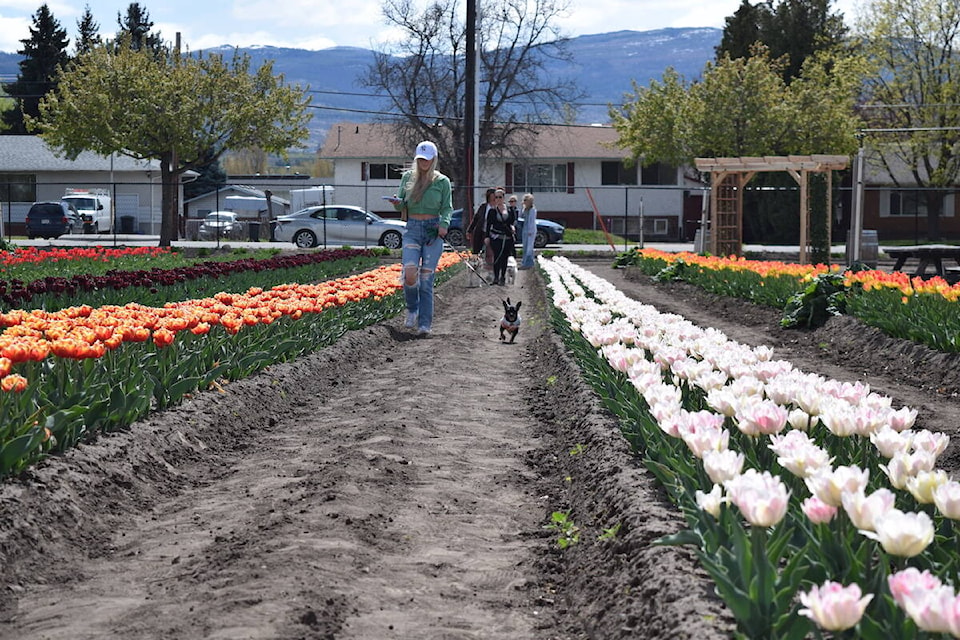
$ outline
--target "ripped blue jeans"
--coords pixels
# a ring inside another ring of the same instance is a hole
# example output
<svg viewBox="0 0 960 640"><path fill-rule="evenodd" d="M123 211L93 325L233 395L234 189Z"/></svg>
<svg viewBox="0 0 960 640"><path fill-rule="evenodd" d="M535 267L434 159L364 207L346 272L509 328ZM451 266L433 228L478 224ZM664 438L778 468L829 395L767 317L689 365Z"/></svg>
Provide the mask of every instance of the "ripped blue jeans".
<svg viewBox="0 0 960 640"><path fill-rule="evenodd" d="M443 240L438 237L439 220L436 218L421 220L410 218L407 222L403 237L402 256L404 293L407 311L418 314L418 329L430 331L432 325L434 306L434 281L436 269L443 250ZM414 280L412 285L407 283L410 279Z"/></svg>

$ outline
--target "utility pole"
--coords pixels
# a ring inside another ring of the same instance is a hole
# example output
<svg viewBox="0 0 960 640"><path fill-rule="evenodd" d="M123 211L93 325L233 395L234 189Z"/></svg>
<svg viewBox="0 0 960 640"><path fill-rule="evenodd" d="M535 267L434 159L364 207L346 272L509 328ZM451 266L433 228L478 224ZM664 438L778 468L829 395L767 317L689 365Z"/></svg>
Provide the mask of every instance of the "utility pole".
<svg viewBox="0 0 960 640"><path fill-rule="evenodd" d="M475 186L477 182L475 157L477 153L475 135L477 117L476 108L477 101L476 96L477 77L476 66L476 19L477 15L476 0L466 0L466 76L463 135L464 139L464 157L465 169L464 174L466 182L464 192L465 197L464 208L466 214L463 218L465 225L469 225L474 215L474 205L473 198Z"/></svg>
<svg viewBox="0 0 960 640"><path fill-rule="evenodd" d="M850 247L850 254L848 258L851 264L861 261L861 237L863 229L864 168L864 153L863 134L858 135L859 145L854 170L854 187L852 209L852 215L850 233L851 237L848 243Z"/></svg>

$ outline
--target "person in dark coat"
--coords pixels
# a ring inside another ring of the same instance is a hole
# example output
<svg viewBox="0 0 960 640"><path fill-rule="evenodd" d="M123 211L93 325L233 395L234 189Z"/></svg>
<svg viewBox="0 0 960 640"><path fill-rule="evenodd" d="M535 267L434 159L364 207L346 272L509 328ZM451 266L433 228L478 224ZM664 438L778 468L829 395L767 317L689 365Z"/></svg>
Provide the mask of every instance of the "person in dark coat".
<svg viewBox="0 0 960 640"><path fill-rule="evenodd" d="M487 238L487 248L493 256L493 284L504 285L507 262L514 249L514 239L516 218L503 203L503 192L498 190L496 197L499 207L488 210L485 231Z"/></svg>
<svg viewBox="0 0 960 640"><path fill-rule="evenodd" d="M495 197L497 193L497 188L487 188L485 196L486 201L479 206L467 230L467 237L471 247L472 253L479 254L483 251L485 244L485 238L484 233L486 222L487 214L490 209L496 208L496 201Z"/></svg>

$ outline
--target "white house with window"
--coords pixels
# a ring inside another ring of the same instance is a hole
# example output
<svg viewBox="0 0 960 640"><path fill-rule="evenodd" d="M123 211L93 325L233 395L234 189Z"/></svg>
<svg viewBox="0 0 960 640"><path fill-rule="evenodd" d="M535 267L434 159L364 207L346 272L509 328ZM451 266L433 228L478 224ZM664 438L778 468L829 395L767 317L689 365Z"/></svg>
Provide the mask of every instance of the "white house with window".
<svg viewBox="0 0 960 640"><path fill-rule="evenodd" d="M687 179L681 169L655 164L645 167L624 165L624 150L616 148L617 132L610 126L585 126L541 125L533 127L532 141L523 157L482 157L478 170L479 179L474 186L474 202L481 203L486 187L501 186L511 193L534 193L539 215L576 228L597 228L608 226L612 232L636 235L640 227L642 211L644 236L679 240L683 233L683 211L689 207L690 192L703 186ZM331 128L318 155L333 162L337 203L358 205L386 216L397 215L381 197L394 194L402 172L412 162L412 150L399 148L391 125L380 123L360 123L342 122ZM452 161L463 161L440 157L440 171Z"/></svg>

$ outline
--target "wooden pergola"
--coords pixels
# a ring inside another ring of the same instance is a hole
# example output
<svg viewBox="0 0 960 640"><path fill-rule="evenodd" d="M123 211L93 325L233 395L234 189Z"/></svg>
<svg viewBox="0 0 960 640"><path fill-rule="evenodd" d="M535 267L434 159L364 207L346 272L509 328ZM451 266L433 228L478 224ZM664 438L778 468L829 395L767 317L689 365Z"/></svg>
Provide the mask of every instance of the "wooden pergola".
<svg viewBox="0 0 960 640"><path fill-rule="evenodd" d="M757 172L788 172L801 187L799 262L806 265L810 233L809 222L808 173L827 173L827 211L832 211L832 171L845 169L850 161L846 155L791 155L785 156L695 158L695 165L699 171L711 173L710 224L709 250L714 255L742 255L742 244L743 194L745 186ZM828 246L831 240L829 214L827 220L827 234Z"/></svg>

